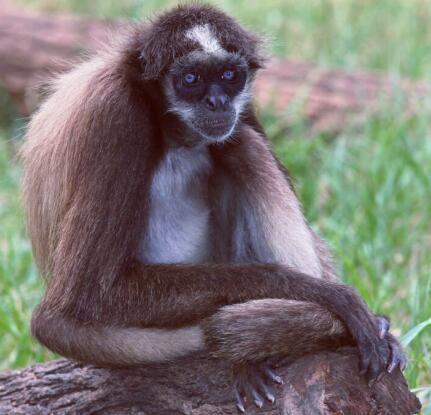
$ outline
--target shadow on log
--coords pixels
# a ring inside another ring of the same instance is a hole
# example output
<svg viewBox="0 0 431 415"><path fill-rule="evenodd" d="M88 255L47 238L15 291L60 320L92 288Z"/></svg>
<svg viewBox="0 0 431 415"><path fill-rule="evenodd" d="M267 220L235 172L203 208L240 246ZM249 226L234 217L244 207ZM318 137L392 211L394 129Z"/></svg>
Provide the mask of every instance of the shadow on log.
<svg viewBox="0 0 431 415"><path fill-rule="evenodd" d="M132 414L159 415L216 415L237 413L231 399L231 380L229 368L217 361L207 361L204 356L196 356L193 360L189 359L166 365L128 369L109 369L86 366L67 360L54 361L24 369L0 374L0 414L17 415L95 414L112 415ZM409 391L403 375L398 370L391 374L385 374L373 387L369 387L358 371L358 360L355 349L344 348L334 352L328 352L302 357L287 367L280 368L278 373L283 376L285 383L279 387L276 404L267 406L260 410L253 407L247 409L247 414L322 415L408 415L418 413L421 406L416 396Z"/></svg>
<svg viewBox="0 0 431 415"><path fill-rule="evenodd" d="M408 108L414 112L423 97L429 95L430 89L425 83L395 80L376 74L358 71L352 72L337 71L302 62L285 60L272 60L256 79L255 88L258 104L262 107L270 107L278 118L285 121L286 125L305 118L309 126L315 130L331 132L341 130L348 121L362 120L363 116L378 108L382 101L389 101L403 97ZM27 115L36 108L41 98L35 85L48 77L52 72L67 69L72 61L83 55L84 51L95 52L107 37L109 29L114 30L125 22L111 22L61 16L43 16L35 14L29 14L22 10L3 8L0 12L0 85L10 93L21 114Z"/></svg>

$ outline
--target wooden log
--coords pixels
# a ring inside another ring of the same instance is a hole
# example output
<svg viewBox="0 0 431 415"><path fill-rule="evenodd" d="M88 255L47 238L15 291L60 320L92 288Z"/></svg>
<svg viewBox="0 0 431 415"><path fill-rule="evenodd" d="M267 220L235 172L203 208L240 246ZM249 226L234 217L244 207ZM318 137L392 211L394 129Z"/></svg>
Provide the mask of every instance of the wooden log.
<svg viewBox="0 0 431 415"><path fill-rule="evenodd" d="M69 360L60 360L34 366L26 369L0 373L0 414L18 415L95 414L113 415L132 414L159 415L177 414L186 415L208 415L237 414L232 402L231 375L228 367L221 361L208 361L203 354L195 357L164 365L131 369L112 369L84 366ZM385 375L370 388L358 371L358 359L354 348L344 348L334 352L327 352L302 357L290 365L279 369L285 383L277 390L277 400L274 406L267 404L261 411L249 405L247 414L334 415L406 415L418 413L421 406L416 396L409 391L404 378L400 371Z"/></svg>
<svg viewBox="0 0 431 415"><path fill-rule="evenodd" d="M276 115L288 124L302 117L315 129L326 131L340 130L348 120L358 119L378 106L382 98L390 100L397 96L406 94L409 108L414 108L415 102L431 90L424 83L405 81L394 81L377 74L364 72L346 72L324 68L308 63L285 60L272 60L267 64L267 69L261 72L256 82L255 89L258 103L261 108L274 108ZM41 97L38 90L35 86L53 72L66 69L85 51L94 52L106 38L109 29L114 29L125 22L113 22L61 16L45 16L27 13L22 10L4 8L0 12L0 83L11 95L21 114L27 115L37 107Z"/></svg>

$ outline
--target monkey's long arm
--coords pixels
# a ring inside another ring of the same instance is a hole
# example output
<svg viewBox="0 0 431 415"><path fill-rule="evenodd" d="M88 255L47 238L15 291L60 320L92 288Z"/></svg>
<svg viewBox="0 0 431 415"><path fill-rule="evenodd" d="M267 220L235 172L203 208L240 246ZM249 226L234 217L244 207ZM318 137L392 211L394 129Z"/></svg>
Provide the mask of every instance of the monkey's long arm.
<svg viewBox="0 0 431 415"><path fill-rule="evenodd" d="M105 327L111 327L111 335L117 327L138 327L171 328L199 323L205 316L210 316L224 305L242 303L255 299L288 299L313 303L336 314L346 325L359 345L364 366L374 376L385 367L386 362L382 357L386 344L379 339L375 319L357 294L349 287L336 283L317 279L291 270L283 266L255 265L197 265L193 266L179 265L135 265L127 275L119 276L112 287L104 292L92 290L82 292L76 290L77 295L73 298L66 296L63 285L53 282L49 288L45 299L33 317L32 330L37 338L52 349L73 357L80 357L84 360L104 362L102 350L113 346ZM104 333L105 347L98 342L97 353L93 354L88 341ZM122 353L112 353L107 360L110 364L127 360ZM139 331L133 331L135 341L146 341L139 337ZM328 339L331 329L326 333L322 326L322 336ZM346 339L346 331L339 329L338 334ZM60 327L67 328L63 336L59 336ZM97 336L91 327L101 327ZM114 349L122 348L118 338ZM69 320L76 322L72 331ZM127 332L123 332L122 337L125 342ZM141 356L141 362L146 360L147 356ZM91 330L84 335L86 326ZM316 348L323 343L316 342Z"/></svg>
<svg viewBox="0 0 431 415"><path fill-rule="evenodd" d="M295 271L284 266L260 264L174 265L145 265L135 262L124 274L119 276L109 289L89 290L84 291L76 290L76 294L65 296L65 284L54 276L47 291L45 302L51 306L55 304L57 310L84 322L128 326L177 327L194 323L212 314L223 305L239 303L255 299L276 298L306 301L325 306L334 303L331 311L338 315L351 314L346 311L354 305L359 308L358 315L352 318L352 325L356 318L363 320L360 325L369 324L377 335L377 326L360 298L351 287L341 284L317 279Z"/></svg>

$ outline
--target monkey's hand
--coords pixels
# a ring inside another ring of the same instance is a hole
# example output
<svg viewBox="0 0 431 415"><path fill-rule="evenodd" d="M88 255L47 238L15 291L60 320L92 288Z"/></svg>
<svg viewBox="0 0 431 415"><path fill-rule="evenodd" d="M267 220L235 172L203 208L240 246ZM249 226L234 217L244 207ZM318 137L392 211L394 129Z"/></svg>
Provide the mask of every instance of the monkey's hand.
<svg viewBox="0 0 431 415"><path fill-rule="evenodd" d="M388 318L384 316L380 315L376 315L378 323L379 332L379 336L381 339L385 339L388 343L390 351L390 358L387 366L387 370L390 374L395 368L399 367L402 372L405 369L407 364L407 358L404 352L402 347L396 338L389 332L390 326L390 322Z"/></svg>
<svg viewBox="0 0 431 415"><path fill-rule="evenodd" d="M237 364L233 366L234 385L233 390L235 403L237 408L240 413L245 413L246 402L252 402L259 408L263 407L265 399L272 404L275 402L275 392L271 383L283 384L283 379L273 371L269 364L265 362L255 363L248 362L246 363Z"/></svg>
<svg viewBox="0 0 431 415"><path fill-rule="evenodd" d="M392 350L398 355L398 349L396 343L392 341L392 337L388 337L385 333L382 338L380 327L386 324L377 318L369 309L358 293L351 287L341 284L329 286L321 282L321 288L317 300L320 304L325 305L341 319L345 324L357 345L359 351L360 363L359 365L360 373L366 376L370 384L377 380L382 373L390 366Z"/></svg>

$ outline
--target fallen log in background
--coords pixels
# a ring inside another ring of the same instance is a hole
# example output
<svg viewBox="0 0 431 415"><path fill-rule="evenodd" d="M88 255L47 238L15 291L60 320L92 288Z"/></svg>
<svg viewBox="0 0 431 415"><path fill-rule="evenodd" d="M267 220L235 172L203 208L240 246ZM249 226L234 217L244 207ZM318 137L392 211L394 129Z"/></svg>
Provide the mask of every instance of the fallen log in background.
<svg viewBox="0 0 431 415"><path fill-rule="evenodd" d="M417 97L424 97L430 90L427 85L406 81L394 82L380 75L363 72L346 72L326 69L308 63L285 60L272 60L258 78L256 84L257 101L260 106L274 108L277 116L289 123L298 117L304 117L312 128L325 131L340 130L346 122L369 112L378 105L382 97L390 99L399 93L406 94L409 107L413 107ZM125 22L112 22L60 16L45 16L28 13L22 10L4 8L0 13L0 83L11 95L21 114L28 115L37 105L41 97L35 86L50 73L67 68L71 61L82 55L84 51L95 51L107 35L107 29L116 29Z"/></svg>
<svg viewBox="0 0 431 415"><path fill-rule="evenodd" d="M0 414L17 415L97 414L110 415L134 414L157 415L208 415L237 414L232 400L230 371L222 362L208 361L202 355L192 359L185 360L168 365L130 369L107 369L81 365L68 360L59 360L16 371L0 373ZM358 361L355 349L346 348L333 352L327 352L300 358L288 367L280 368L279 372L286 383L278 388L276 406L266 405L262 411L250 406L247 414L332 415L407 415L419 413L420 403L414 394L410 393L401 372L397 370L392 375L386 374L373 387L369 387L358 371Z"/></svg>

